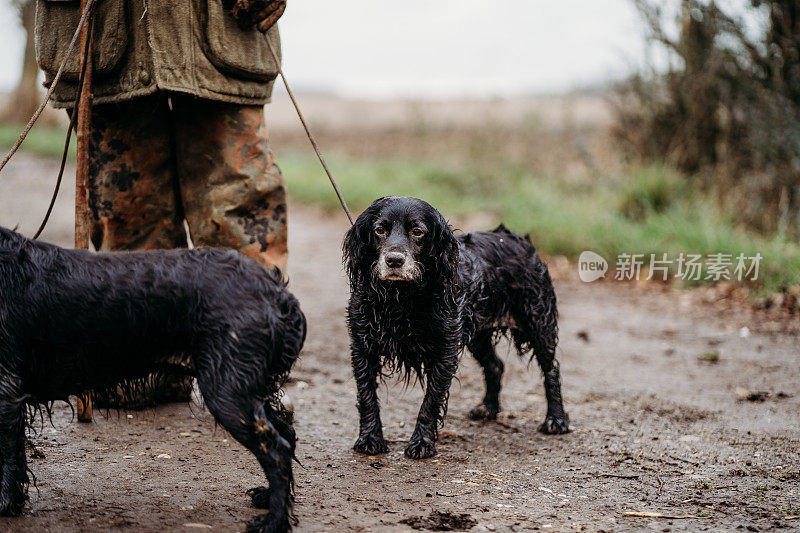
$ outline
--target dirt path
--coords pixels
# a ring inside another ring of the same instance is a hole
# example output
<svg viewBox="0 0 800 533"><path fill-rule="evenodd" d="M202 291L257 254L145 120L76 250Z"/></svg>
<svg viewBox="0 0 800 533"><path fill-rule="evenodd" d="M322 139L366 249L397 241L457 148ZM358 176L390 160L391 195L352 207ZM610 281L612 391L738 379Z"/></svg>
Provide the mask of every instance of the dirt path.
<svg viewBox="0 0 800 533"><path fill-rule="evenodd" d="M539 371L508 355L502 400L504 411L498 423L468 421L466 413L482 396L482 377L476 363L465 357L452 391L448 416L435 459L415 463L402 455L422 396L418 386L406 390L390 381L381 390L385 433L391 444L390 454L372 458L351 452L358 428L343 311L348 293L340 265L340 240L345 227L342 216L332 220L296 206L291 210L291 288L299 297L310 324L309 338L288 390L297 408L298 456L304 467L296 467L298 531L403 531L436 523L415 520L436 511L468 516L438 526L474 526L473 531L552 530L763 530L800 528L800 427L800 370L797 337L751 335L742 339L736 317L701 316L678 294L663 294L614 285L588 286L566 279L557 280L562 336L560 353L566 406L575 432L561 437L546 437L535 432L546 410ZM69 407L58 407L53 422L32 439L45 457L29 460L39 482L21 519L0 519L0 531L192 530L206 525L218 531L239 530L254 513L243 491L262 482L255 459L214 424L198 403L99 418L89 426L72 422ZM0 180L0 223L31 234L45 205L54 164L23 157ZM47 239L70 244L70 187L68 182ZM738 389L770 392L764 402L740 401ZM625 517L624 512L655 512L684 518ZM720 354L717 364L697 359L710 351Z"/></svg>

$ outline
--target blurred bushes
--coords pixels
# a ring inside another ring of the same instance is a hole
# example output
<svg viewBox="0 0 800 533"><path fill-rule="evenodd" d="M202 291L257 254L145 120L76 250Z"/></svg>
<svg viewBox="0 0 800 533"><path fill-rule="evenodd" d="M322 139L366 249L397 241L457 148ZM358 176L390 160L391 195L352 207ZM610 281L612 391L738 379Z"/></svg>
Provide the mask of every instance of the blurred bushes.
<svg viewBox="0 0 800 533"><path fill-rule="evenodd" d="M648 28L648 39L668 50L670 66L665 73L641 72L621 86L615 108L616 120L614 135L629 155L641 161L662 161L675 166L706 189L714 191L726 206L735 210L740 220L758 231L800 237L800 0L741 0L744 16L738 18L728 13L714 1L681 0L676 32L669 32L671 21L663 10L664 3L647 0L634 0ZM653 201L660 202L659 196L667 193L663 184L652 184ZM637 216L638 203L646 200L631 198L630 216Z"/></svg>
<svg viewBox="0 0 800 533"><path fill-rule="evenodd" d="M643 221L648 215L662 213L677 202L683 199L687 193L687 188L683 179L676 173L660 167L652 167L632 176L622 188L620 205L619 209L621 214L632 221Z"/></svg>
<svg viewBox="0 0 800 533"><path fill-rule="evenodd" d="M498 164L488 170L479 170L468 164L456 164L428 159L411 160L398 158L357 161L334 155L328 158L339 185L353 212L359 212L381 195L406 195L424 198L464 229L488 229L502 222L515 231L530 234L537 248L545 254L577 257L583 250L592 250L613 263L621 253L668 254L673 258L682 252L704 254L720 253L752 256L759 252L763 257L760 276L753 286L756 292L769 294L796 285L800 264L800 245L777 236L762 236L735 226L732 222L735 213L710 200L669 166L657 165L630 169L622 179L589 179L579 183L544 174L531 173L516 165ZM322 206L338 217L343 217L339 204L315 157L305 152L278 154L281 167L288 180L290 201Z"/></svg>

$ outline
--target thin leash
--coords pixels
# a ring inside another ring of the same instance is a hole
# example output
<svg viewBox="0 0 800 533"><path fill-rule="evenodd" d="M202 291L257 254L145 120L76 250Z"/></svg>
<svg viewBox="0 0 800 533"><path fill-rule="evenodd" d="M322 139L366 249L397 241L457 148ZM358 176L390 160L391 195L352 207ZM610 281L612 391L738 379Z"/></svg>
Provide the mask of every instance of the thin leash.
<svg viewBox="0 0 800 533"><path fill-rule="evenodd" d="M0 163L0 173L10 159L16 152L43 111L52 95L60 79L68 59L71 54L78 39L81 31L94 5L95 0L88 0L78 25L64 57L54 78L42 102L13 146Z"/></svg>
<svg viewBox="0 0 800 533"><path fill-rule="evenodd" d="M61 78L67 62L87 21L95 5L95 0L88 0L83 11L78 25L61 63L40 106L33 115L15 143L0 163L0 173L11 158L17 151L44 110ZM33 238L35 240L40 236L46 225L52 212L62 181L71 135L77 116L77 105L80 98L80 93L77 98L69 126L57 181L44 219ZM79 79L83 80L87 61L87 50L84 50L84 59Z"/></svg>
<svg viewBox="0 0 800 533"><path fill-rule="evenodd" d="M290 88L281 67L281 62L271 43L265 32L265 38L284 85L310 142L315 151L318 158L329 179L332 186L347 217L353 226L354 220L350 211L330 171L308 126L296 100L293 93Z"/></svg>
<svg viewBox="0 0 800 533"><path fill-rule="evenodd" d="M45 228L51 215L62 184L63 176L68 155L72 132L75 130L79 114L78 111L79 105L84 95L81 89L84 83L89 57L91 40L86 38L81 64L81 69L78 82L78 91L73 110L71 114L61 160L57 179L47 211L38 229L31 240L37 240ZM90 35L93 30L93 18L88 18L87 34Z"/></svg>

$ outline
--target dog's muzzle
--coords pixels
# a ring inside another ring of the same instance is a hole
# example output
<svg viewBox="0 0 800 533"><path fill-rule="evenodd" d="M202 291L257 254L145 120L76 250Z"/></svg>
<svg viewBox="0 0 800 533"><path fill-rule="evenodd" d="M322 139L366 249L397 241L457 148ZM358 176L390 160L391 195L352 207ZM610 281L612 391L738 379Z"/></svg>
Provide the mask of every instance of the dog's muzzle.
<svg viewBox="0 0 800 533"><path fill-rule="evenodd" d="M376 266L376 273L378 278L382 280L401 281L411 281L417 278L420 274L420 270L416 261L406 253L396 252L384 252L380 256Z"/></svg>

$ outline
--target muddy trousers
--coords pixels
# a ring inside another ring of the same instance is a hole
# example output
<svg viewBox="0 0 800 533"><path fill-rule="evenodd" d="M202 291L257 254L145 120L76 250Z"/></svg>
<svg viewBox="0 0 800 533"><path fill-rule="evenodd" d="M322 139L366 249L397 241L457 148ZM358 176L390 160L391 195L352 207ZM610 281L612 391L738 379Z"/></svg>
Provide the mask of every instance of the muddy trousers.
<svg viewBox="0 0 800 533"><path fill-rule="evenodd" d="M268 267L277 267L285 272L287 257L286 191L282 175L269 148L263 107L228 104L176 93L160 93L116 104L94 106L92 119L89 203L91 220L91 240L97 251L132 250L187 247L187 238L183 220L187 222L192 243L199 247L223 247L237 250Z"/></svg>
<svg viewBox="0 0 800 533"><path fill-rule="evenodd" d="M287 219L285 183L269 148L263 107L221 103L176 93L161 93L116 104L94 106L92 116L89 196L91 240L96 250L106 251L180 248L187 247L186 220L193 245L200 247L220 247L234 249L254 259L267 268L278 267L285 273L287 258ZM96 397L100 407L144 408L161 402L189 400L193 384L185 369L174 365L158 374L147 378L141 386L118 392L106 398Z"/></svg>

